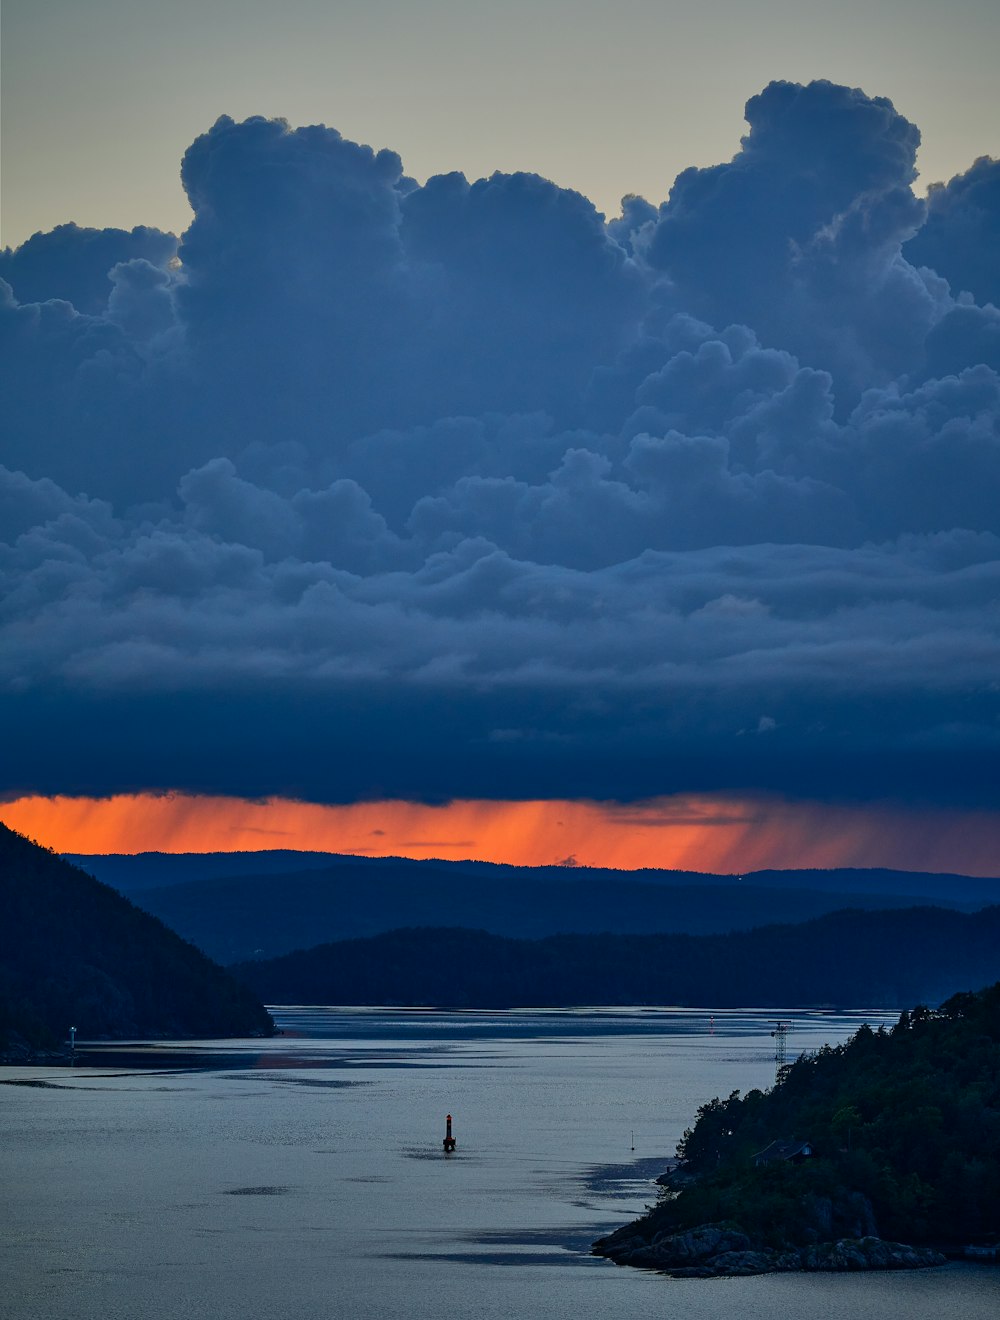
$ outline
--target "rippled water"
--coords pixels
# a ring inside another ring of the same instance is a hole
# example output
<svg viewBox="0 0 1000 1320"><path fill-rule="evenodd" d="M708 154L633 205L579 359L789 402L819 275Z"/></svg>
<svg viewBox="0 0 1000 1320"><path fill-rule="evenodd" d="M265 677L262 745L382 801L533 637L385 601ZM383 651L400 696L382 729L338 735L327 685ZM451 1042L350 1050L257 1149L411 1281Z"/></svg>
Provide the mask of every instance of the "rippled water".
<svg viewBox="0 0 1000 1320"><path fill-rule="evenodd" d="M662 1311L685 1317L765 1317L995 1320L1000 1311L1000 1270L959 1264L914 1274L774 1276L740 1280L677 1281L589 1257L591 1239L639 1213L656 1192L651 1182L699 1105L716 1094L770 1084L774 1068L770 1018L751 1012L706 1014L689 1010L589 1010L451 1014L385 1010L285 1009L276 1014L287 1034L270 1042L161 1043L84 1052L76 1069L1 1069L3 1235L0 1244L0 1312L17 1320L304 1317L595 1317ZM791 1013L790 1052L844 1039L867 1015ZM454 1114L458 1152L442 1154L445 1113Z"/></svg>

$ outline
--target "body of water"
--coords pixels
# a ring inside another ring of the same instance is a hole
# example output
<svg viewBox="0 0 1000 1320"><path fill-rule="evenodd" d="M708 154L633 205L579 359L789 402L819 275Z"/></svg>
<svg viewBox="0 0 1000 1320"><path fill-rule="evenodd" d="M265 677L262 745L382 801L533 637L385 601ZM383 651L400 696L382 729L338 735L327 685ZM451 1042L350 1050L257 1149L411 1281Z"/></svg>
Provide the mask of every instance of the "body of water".
<svg viewBox="0 0 1000 1320"><path fill-rule="evenodd" d="M117 1320L355 1318L608 1318L636 1314L814 1320L994 1320L1000 1312L1000 1269L968 1265L901 1274L763 1276L749 1279L682 1282L589 1257L589 1242L641 1212L657 1193L653 1182L699 1105L717 1095L772 1083L774 1013L601 1009L447 1013L406 1010L286 1008L274 1012L285 1033L272 1041L134 1044L82 1050L75 1068L0 1068L0 1188L5 1226L0 1242L0 1313L12 1320ZM879 1014L790 1013L789 1055L845 1039L861 1023L894 1020ZM458 1151L443 1154L445 1115L453 1113Z"/></svg>

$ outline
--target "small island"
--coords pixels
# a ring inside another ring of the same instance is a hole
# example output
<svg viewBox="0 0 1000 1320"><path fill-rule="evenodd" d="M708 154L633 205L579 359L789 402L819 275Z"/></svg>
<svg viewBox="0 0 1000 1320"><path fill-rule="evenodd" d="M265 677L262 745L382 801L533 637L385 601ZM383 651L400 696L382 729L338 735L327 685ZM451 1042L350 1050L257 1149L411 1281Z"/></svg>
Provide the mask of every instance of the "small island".
<svg viewBox="0 0 1000 1320"><path fill-rule="evenodd" d="M942 1264L948 1257L995 1258L1000 1221L1000 983L979 992L956 994L934 1011L923 1006L904 1013L892 1030L861 1028L846 1044L801 1057L782 1071L773 1089L713 1099L698 1110L697 1120L679 1142L676 1165L661 1178L661 1198L644 1216L594 1243L593 1252L621 1264L654 1269L679 1277L704 1277L798 1270L904 1269Z"/></svg>

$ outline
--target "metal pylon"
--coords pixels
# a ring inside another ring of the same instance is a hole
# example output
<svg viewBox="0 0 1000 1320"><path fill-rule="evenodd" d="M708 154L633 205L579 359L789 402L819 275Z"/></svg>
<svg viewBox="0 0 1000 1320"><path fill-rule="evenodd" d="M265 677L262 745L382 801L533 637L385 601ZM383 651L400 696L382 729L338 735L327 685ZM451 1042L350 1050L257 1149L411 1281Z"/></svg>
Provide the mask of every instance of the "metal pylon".
<svg viewBox="0 0 1000 1320"><path fill-rule="evenodd" d="M781 1074L786 1065L786 1048L787 1036L789 1028L788 1023L778 1020L775 1025L775 1029L770 1034L775 1040L775 1069L776 1081L780 1079Z"/></svg>

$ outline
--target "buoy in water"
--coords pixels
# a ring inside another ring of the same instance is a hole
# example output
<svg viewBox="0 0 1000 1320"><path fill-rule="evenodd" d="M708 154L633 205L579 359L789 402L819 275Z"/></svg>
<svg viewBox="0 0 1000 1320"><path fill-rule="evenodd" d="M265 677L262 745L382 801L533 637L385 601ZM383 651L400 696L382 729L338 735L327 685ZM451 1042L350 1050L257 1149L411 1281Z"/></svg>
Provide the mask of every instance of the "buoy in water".
<svg viewBox="0 0 1000 1320"><path fill-rule="evenodd" d="M446 1134L443 1140L443 1148L446 1153L450 1153L454 1151L456 1147L456 1142L452 1134L452 1117L449 1113L446 1118Z"/></svg>

